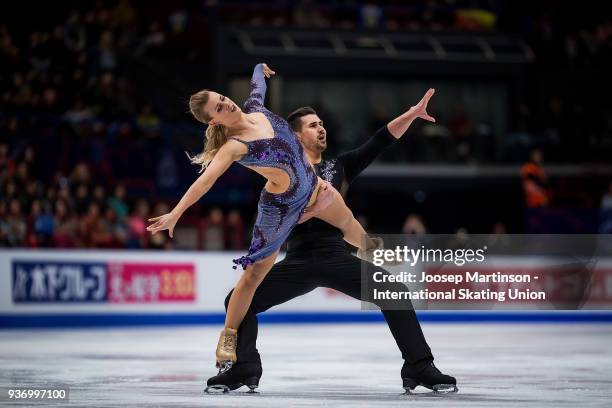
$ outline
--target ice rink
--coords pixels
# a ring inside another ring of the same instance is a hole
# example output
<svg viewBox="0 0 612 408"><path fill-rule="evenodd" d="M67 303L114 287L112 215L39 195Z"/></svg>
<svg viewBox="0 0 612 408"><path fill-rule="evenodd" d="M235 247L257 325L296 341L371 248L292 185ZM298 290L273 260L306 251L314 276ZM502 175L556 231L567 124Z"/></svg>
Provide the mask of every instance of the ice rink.
<svg viewBox="0 0 612 408"><path fill-rule="evenodd" d="M424 330L441 370L458 378L459 393L445 396L429 395L404 396L399 373L403 361L385 324L280 325L260 325L259 349L262 355L264 372L258 394L245 394L246 387L229 395L209 395L203 393L206 378L214 374L214 350L220 326L106 329L0 330L0 387L37 386L64 384L70 387L70 406L99 407L142 406L200 407L204 406L277 407L359 406L376 407L424 406L447 407L526 407L609 407L612 399L612 324L424 324ZM14 406L28 406L17 402Z"/></svg>

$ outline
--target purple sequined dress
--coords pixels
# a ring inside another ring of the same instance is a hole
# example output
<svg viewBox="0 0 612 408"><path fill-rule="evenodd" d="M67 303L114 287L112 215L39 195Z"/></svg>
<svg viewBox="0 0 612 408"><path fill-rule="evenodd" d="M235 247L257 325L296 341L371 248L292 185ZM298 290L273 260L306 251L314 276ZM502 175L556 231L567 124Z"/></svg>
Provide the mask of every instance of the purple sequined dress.
<svg viewBox="0 0 612 408"><path fill-rule="evenodd" d="M280 194L272 194L263 189L260 196L257 215L250 247L247 255L234 260L234 264L241 265L244 269L249 265L267 257L280 248L302 215L317 184L317 177L304 152L298 139L284 119L266 109L263 104L266 90L262 64L258 64L255 68L251 82L251 93L244 105L244 113L262 112L272 125L274 132L274 137L250 141L244 141L234 138L247 146L248 152L238 161L243 165L253 167L270 167L282 169L289 175L290 184L287 190Z"/></svg>

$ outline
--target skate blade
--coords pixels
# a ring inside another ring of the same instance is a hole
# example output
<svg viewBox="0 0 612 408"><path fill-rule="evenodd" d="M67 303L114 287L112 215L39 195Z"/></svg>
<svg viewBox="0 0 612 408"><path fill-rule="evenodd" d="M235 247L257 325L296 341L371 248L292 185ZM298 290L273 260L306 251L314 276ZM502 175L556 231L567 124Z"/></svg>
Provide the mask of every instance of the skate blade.
<svg viewBox="0 0 612 408"><path fill-rule="evenodd" d="M205 393L212 394L226 394L230 392L230 388L228 386L224 385L214 385L210 386L207 386L204 391Z"/></svg>
<svg viewBox="0 0 612 408"><path fill-rule="evenodd" d="M404 387L405 391L404 395L414 395L418 396L425 395L438 395L453 394L458 392L457 386L452 384L437 384L432 387L422 384L418 384L431 391L423 392L415 392L416 387Z"/></svg>
<svg viewBox="0 0 612 408"><path fill-rule="evenodd" d="M240 383L233 385L229 386L225 385L219 385L207 386L204 391L205 393L210 394L227 394L244 386L246 384ZM259 387L256 385L247 385L249 390L243 394L259 394L259 392L255 390Z"/></svg>
<svg viewBox="0 0 612 408"><path fill-rule="evenodd" d="M446 394L457 393L458 389L456 385L452 384L436 384L438 385L434 385L432 389L434 393L441 394Z"/></svg>
<svg viewBox="0 0 612 408"><path fill-rule="evenodd" d="M259 387L256 385L247 385L249 389L246 393L249 394L259 394L259 392L255 390Z"/></svg>

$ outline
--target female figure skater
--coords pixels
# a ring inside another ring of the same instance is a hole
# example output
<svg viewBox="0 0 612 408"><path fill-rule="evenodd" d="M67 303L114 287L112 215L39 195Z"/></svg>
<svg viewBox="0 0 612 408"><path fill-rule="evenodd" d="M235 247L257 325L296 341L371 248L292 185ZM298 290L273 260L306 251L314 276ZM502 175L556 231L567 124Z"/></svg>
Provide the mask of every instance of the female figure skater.
<svg viewBox="0 0 612 408"><path fill-rule="evenodd" d="M249 307L256 289L274 264L281 246L308 206L312 205L323 182L316 175L305 155L301 144L284 119L264 108L264 98L266 90L265 79L276 73L264 64L259 64L255 67L251 83L251 93L244 105L244 112L229 98L212 91L203 90L191 96L189 104L191 113L198 121L208 124L204 152L190 159L195 164L201 165L203 173L191 186L171 212L149 220L153 223L147 229L153 233L168 229L170 237L179 218L187 208L201 198L214 184L217 179L236 161L264 176L267 182L260 196L256 221L248 254L233 261L244 268L244 272L236 286L228 306L224 329L221 333L216 353L217 365L223 371L228 370L236 360L237 330ZM364 251L362 240L366 233L345 204L340 194L330 186L334 198L330 205L315 216L320 219L343 231L345 241Z"/></svg>

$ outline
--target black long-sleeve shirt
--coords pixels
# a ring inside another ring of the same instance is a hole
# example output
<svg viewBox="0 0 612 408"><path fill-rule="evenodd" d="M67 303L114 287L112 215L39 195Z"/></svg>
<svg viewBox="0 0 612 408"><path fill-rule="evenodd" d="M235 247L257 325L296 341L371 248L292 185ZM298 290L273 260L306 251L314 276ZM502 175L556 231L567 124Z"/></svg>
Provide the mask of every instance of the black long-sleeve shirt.
<svg viewBox="0 0 612 408"><path fill-rule="evenodd" d="M396 140L389 132L385 125L363 144L355 149L339 155L336 159L324 160L314 166L317 174L324 180L329 182L345 197L349 186L360 173L373 162L376 157ZM331 225L318 219L314 218L304 223L296 225L287 241L287 256L298 255L299 252L306 252L317 248L322 245L338 247L338 249L346 251L342 232Z"/></svg>

